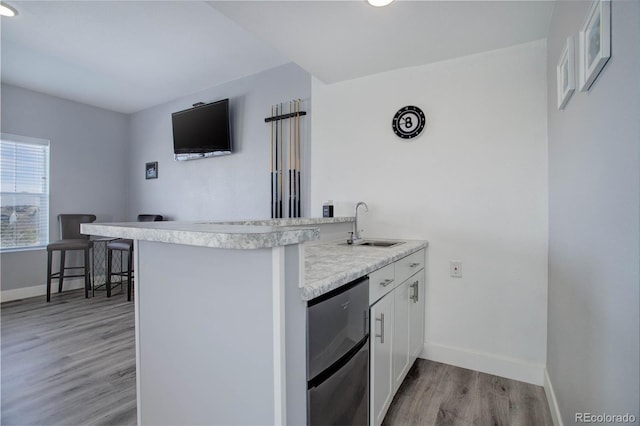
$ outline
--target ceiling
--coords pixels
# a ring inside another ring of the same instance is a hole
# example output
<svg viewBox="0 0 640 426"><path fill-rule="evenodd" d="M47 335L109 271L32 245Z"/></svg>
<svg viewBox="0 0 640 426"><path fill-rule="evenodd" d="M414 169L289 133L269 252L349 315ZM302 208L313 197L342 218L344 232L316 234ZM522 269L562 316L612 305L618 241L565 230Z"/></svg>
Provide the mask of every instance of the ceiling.
<svg viewBox="0 0 640 426"><path fill-rule="evenodd" d="M363 0L317 1L17 1L7 0L20 12L16 18L1 18L1 72L2 82L120 112L131 113L292 61L326 83L333 83L399 68L420 65L536 40L546 36L554 5L554 1L421 1L399 0L384 8L373 8Z"/></svg>

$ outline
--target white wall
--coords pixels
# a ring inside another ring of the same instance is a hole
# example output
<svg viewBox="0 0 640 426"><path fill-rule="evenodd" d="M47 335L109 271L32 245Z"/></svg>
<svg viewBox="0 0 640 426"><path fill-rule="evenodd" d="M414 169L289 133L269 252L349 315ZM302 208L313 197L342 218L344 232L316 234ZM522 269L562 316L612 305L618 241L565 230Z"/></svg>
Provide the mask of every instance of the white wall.
<svg viewBox="0 0 640 426"><path fill-rule="evenodd" d="M640 1L614 1L611 8L612 20L611 58L588 93L576 91L562 112L556 109L556 65L568 35L577 36L592 2L557 2L548 38L547 75L548 83L549 191L549 231L548 374L564 424L574 424L575 413L584 412L603 414L634 414L639 425L640 331L639 304L640 260Z"/></svg>
<svg viewBox="0 0 640 426"><path fill-rule="evenodd" d="M97 215L99 221L123 221L126 216L126 194L128 169L126 165L128 136L128 121L126 115L51 96L2 83L1 98L1 132L50 140L50 241L60 239L57 218L59 213L92 213ZM5 290L32 288L26 292L15 293L20 297L37 294L43 289L46 282L46 249L3 253L1 259L3 300L7 300Z"/></svg>
<svg viewBox="0 0 640 426"><path fill-rule="evenodd" d="M131 146L129 164L131 178L129 188L129 220L134 220L139 213L162 214L174 220L200 220L265 219L270 217L270 127L263 120L271 114L271 105L299 98L304 100L305 108L309 111L311 88L310 75L295 64L286 65L221 85L132 115L131 120ZM171 113L191 107L196 102L210 102L230 97L230 110L235 151L232 155L220 157L178 162L174 161ZM145 180L144 172L145 162L158 161L158 180ZM303 173L302 184L303 212L308 211L309 192L307 175ZM309 143L308 116L302 119L303 141ZM308 148L305 144L303 151L305 162L304 170L308 169Z"/></svg>
<svg viewBox="0 0 640 426"><path fill-rule="evenodd" d="M429 240L427 280L426 346L422 356L465 367L541 384L546 352L547 243L547 167L545 41L540 41L425 66L404 69L330 85L313 80L312 177L311 209L319 216L323 200L334 199L337 215L352 215L356 201L367 201L370 212L362 214L365 236L413 238ZM425 111L428 123L426 131L414 141L403 141L394 135L390 126L395 111L406 105L417 105ZM449 278L449 260L463 261L463 278Z"/></svg>

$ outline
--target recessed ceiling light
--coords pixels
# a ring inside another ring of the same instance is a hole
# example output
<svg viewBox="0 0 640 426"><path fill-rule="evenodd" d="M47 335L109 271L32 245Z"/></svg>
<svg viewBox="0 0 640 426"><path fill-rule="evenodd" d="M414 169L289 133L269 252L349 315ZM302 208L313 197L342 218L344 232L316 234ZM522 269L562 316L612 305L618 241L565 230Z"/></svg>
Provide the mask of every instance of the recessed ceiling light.
<svg viewBox="0 0 640 426"><path fill-rule="evenodd" d="M18 13L16 9L10 6L5 3L0 3L0 14L1 16L10 17L16 16Z"/></svg>
<svg viewBox="0 0 640 426"><path fill-rule="evenodd" d="M367 0L367 2L371 5L376 7L380 7L385 6L393 2L395 0Z"/></svg>

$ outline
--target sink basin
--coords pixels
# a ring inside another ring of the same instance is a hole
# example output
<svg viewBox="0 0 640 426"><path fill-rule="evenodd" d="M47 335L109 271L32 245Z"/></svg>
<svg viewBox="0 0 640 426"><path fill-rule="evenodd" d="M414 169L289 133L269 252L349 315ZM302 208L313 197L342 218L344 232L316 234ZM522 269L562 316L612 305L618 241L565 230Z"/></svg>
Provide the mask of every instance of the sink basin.
<svg viewBox="0 0 640 426"><path fill-rule="evenodd" d="M387 248L396 246L404 243L404 241L390 240L371 240L365 239L352 245L357 246L383 247ZM343 243L340 245L350 245L347 243Z"/></svg>
<svg viewBox="0 0 640 426"><path fill-rule="evenodd" d="M405 243L401 241L396 241L374 240L365 240L365 241L356 245L361 245L379 247L391 247L399 245Z"/></svg>

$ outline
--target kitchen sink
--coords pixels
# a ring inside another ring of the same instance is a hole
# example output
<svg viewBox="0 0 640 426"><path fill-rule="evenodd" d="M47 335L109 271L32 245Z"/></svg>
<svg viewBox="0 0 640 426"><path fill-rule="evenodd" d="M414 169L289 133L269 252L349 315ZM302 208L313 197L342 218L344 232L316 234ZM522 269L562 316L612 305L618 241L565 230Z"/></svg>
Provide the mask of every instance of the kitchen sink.
<svg viewBox="0 0 640 426"><path fill-rule="evenodd" d="M364 240L354 243L356 244L341 243L341 245L367 246L374 247L383 247L388 248L396 246L404 243L404 241L390 240L374 240L364 239Z"/></svg>

